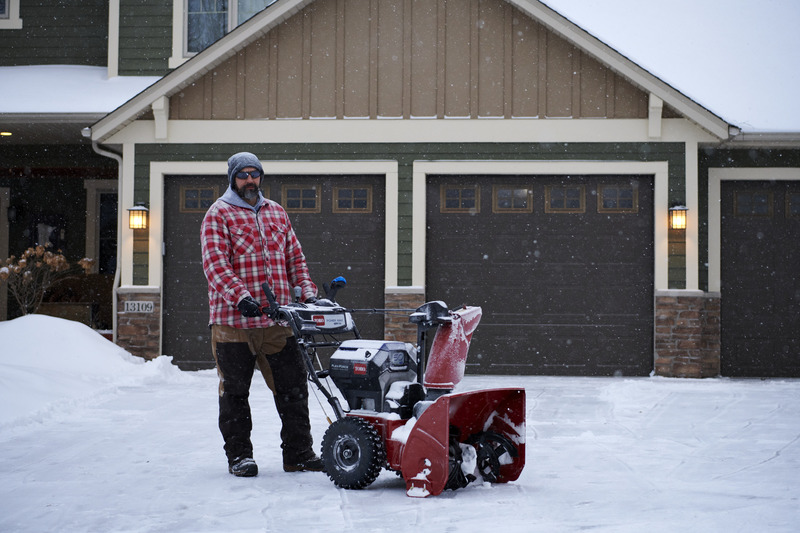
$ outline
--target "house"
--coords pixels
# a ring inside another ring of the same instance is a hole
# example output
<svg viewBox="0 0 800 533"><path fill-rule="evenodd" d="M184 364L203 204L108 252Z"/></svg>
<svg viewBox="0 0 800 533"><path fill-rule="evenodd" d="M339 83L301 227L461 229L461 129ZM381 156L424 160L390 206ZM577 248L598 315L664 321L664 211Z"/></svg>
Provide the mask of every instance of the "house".
<svg viewBox="0 0 800 533"><path fill-rule="evenodd" d="M318 285L342 274L349 282L338 300L353 308L412 308L428 299L482 306L484 314L470 354L471 372L500 374L717 376L800 376L800 283L796 275L800 213L800 138L797 134L745 134L536 0L315 0L278 0L193 55L182 1L159 7L121 0L111 2L109 48L120 74L166 75L84 130L95 155L108 155L105 168L119 170L118 213L144 203L148 210L147 228L133 229L123 221L117 234L118 280L114 288L116 342L145 358L168 353L182 369L213 366L208 342L206 285L200 264L198 230L206 207L226 188L226 157L244 149L260 155L266 172L265 194L287 207ZM403 338L407 331L396 315L358 317L364 334ZM669 225L672 211L685 215L685 225ZM142 31L149 37L144 51L139 45Z"/></svg>
<svg viewBox="0 0 800 533"><path fill-rule="evenodd" d="M129 69L126 77L116 76L116 59L112 73L108 51L110 3L103 0L88 0L74 5L52 0L24 2L8 0L0 3L0 145L0 258L18 255L34 244L51 244L73 262L83 257L94 258L94 272L86 278L63 283L58 289L59 296L53 295L40 309L45 312L81 321L102 331L112 331L114 321L112 288L116 271L118 163L80 134L83 128L99 119L166 73L166 61L161 69L140 72ZM0 321L17 316L20 310L13 298L9 298L4 284L0 284Z"/></svg>

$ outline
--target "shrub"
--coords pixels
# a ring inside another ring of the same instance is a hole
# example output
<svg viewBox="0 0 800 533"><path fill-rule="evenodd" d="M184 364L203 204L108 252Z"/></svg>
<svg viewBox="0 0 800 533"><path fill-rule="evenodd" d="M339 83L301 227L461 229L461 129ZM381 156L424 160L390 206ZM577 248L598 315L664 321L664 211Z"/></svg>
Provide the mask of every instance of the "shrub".
<svg viewBox="0 0 800 533"><path fill-rule="evenodd" d="M46 290L56 280L79 273L89 273L93 260L84 257L74 265L70 265L60 251L54 253L42 245L26 249L19 257L12 256L4 261L0 260L0 282L7 283L9 291L14 296L24 315L35 313L41 303Z"/></svg>

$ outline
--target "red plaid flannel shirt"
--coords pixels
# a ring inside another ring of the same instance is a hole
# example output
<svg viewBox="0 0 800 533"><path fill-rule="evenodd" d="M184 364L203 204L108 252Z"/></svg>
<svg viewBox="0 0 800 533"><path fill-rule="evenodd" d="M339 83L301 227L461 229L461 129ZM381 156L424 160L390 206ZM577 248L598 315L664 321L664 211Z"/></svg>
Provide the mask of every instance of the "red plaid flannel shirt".
<svg viewBox="0 0 800 533"><path fill-rule="evenodd" d="M285 210L277 203L265 198L256 212L218 200L210 207L204 218L201 229L202 264L209 286L210 324L221 324L239 328L260 328L272 326L274 322L265 316L250 318L243 317L237 308L238 302L250 295L263 306L268 305L261 286L265 281L269 284L279 304L289 304L293 297L292 287L300 286L302 290L302 301L317 294L317 288L310 278L304 255Z"/></svg>

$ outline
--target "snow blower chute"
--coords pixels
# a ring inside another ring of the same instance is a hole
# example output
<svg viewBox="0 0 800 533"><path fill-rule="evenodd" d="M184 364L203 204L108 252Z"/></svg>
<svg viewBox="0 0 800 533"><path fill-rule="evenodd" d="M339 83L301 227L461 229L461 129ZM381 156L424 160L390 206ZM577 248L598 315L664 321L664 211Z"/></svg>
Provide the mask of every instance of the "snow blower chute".
<svg viewBox="0 0 800 533"><path fill-rule="evenodd" d="M398 312L394 309L353 310L335 304L335 292L347 282L337 277L330 290L326 284L327 298L315 305L296 303L279 307L267 285L262 286L271 306L263 310L273 318L288 322L297 338L311 380L327 399L337 417L325 432L322 442L322 457L326 473L335 485L347 489L362 489L374 482L383 468L395 471L405 479L407 495L414 497L437 495L446 489L462 488L477 479L493 483L513 482L520 476L525 464L525 389L503 388L453 393L464 374L469 343L481 317L481 308L468 306L452 311L441 301L428 302L414 310L405 310L417 328L417 343L361 339L352 317L355 312ZM328 370L318 370L314 363L318 347L335 347ZM321 381L330 377L341 398ZM429 351L427 338L430 331L435 332ZM344 334L350 334L350 339L340 340Z"/></svg>

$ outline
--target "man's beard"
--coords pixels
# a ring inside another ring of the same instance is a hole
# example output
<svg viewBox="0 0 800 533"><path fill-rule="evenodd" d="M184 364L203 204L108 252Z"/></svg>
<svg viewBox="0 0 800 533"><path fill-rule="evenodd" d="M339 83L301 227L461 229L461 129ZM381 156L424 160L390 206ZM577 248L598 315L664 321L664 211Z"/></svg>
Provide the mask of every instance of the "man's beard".
<svg viewBox="0 0 800 533"><path fill-rule="evenodd" d="M259 197L259 190L257 186L253 185L247 185L241 189L237 190L237 192L241 198L242 198L246 201L251 202Z"/></svg>

